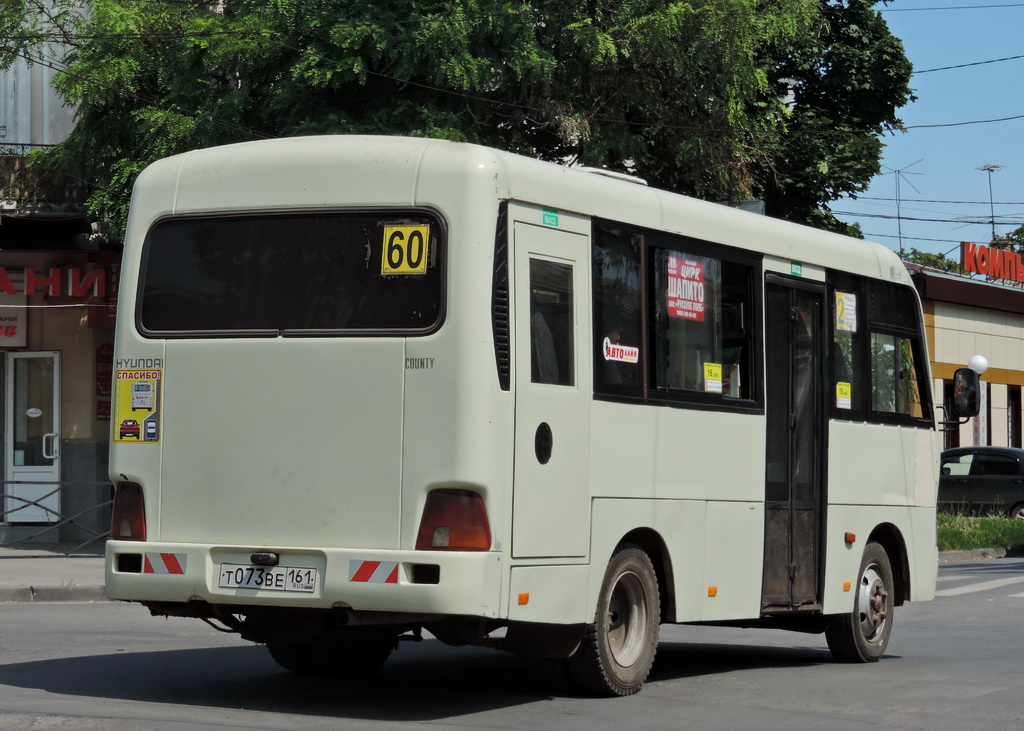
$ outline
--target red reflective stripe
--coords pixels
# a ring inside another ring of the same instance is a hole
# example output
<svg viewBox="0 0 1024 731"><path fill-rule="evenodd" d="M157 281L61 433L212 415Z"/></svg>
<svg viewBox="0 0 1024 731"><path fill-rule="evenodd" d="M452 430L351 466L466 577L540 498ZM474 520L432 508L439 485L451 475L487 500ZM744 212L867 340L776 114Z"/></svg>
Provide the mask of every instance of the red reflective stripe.
<svg viewBox="0 0 1024 731"><path fill-rule="evenodd" d="M369 581L375 571L380 564L380 561L365 561L360 567L351 580L354 582L365 582Z"/></svg>
<svg viewBox="0 0 1024 731"><path fill-rule="evenodd" d="M398 564L396 564L394 568L390 574L385 581L385 583L398 583Z"/></svg>
<svg viewBox="0 0 1024 731"><path fill-rule="evenodd" d="M170 574L185 574L184 570L178 561L176 555L172 553L161 554L161 556L167 569Z"/></svg>
<svg viewBox="0 0 1024 731"><path fill-rule="evenodd" d="M149 559L148 555L144 555L144 573L148 573L150 574L155 573L154 569Z"/></svg>

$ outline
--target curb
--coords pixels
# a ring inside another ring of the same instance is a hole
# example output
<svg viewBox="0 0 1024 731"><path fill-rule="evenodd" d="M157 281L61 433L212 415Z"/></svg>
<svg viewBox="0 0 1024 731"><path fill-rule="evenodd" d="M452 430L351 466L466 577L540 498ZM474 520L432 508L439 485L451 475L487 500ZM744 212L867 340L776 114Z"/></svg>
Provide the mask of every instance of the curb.
<svg viewBox="0 0 1024 731"><path fill-rule="evenodd" d="M74 602L90 602L107 601L104 586L98 586L64 585L66 586L26 587L0 587L0 603Z"/></svg>
<svg viewBox="0 0 1024 731"><path fill-rule="evenodd" d="M993 548L983 548L979 549L954 551L944 551L939 553L939 563L965 562L998 558L1013 557L1021 557L1024 553L1019 549Z"/></svg>

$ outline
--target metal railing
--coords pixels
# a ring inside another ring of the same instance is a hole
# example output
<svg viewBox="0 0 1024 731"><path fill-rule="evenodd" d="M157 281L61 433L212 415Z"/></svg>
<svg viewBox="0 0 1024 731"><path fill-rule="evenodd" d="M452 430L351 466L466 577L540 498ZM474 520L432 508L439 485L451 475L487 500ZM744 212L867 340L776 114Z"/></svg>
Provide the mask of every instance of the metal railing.
<svg viewBox="0 0 1024 731"><path fill-rule="evenodd" d="M31 151L41 149L46 149L56 146L51 144L21 143L12 143L0 142L0 155L9 156L28 156Z"/></svg>
<svg viewBox="0 0 1024 731"><path fill-rule="evenodd" d="M87 182L67 173L53 174L29 166L30 153L35 150L48 149L51 145L0 142L0 208L25 213L53 212L62 213L85 213L84 203L88 193Z"/></svg>
<svg viewBox="0 0 1024 731"><path fill-rule="evenodd" d="M61 545L60 552L67 554L79 553L88 547L90 552L102 552L104 543L110 537L109 516L113 500L111 490L106 499L89 501L82 508L82 501L68 500L74 489L110 487L110 482L77 480L39 482L17 481L0 481L0 548L22 548ZM11 487L45 488L45 492L32 497L12 493ZM27 510L43 512L43 519L20 522ZM67 513L63 506L77 503L74 513ZM55 496L60 509L55 509L49 505Z"/></svg>

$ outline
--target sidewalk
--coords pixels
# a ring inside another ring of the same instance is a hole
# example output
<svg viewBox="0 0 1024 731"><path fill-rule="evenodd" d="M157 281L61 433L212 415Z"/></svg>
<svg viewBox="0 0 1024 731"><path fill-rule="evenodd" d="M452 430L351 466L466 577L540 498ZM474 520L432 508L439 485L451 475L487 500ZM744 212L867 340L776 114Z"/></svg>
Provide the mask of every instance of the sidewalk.
<svg viewBox="0 0 1024 731"><path fill-rule="evenodd" d="M64 555L75 546L53 545L48 544L32 547L0 548L0 603L10 602L105 601L104 586L104 559L100 552L103 546L90 546L71 556Z"/></svg>
<svg viewBox="0 0 1024 731"><path fill-rule="evenodd" d="M69 556L64 554L74 546L42 546L30 548L0 548L0 604L8 602L42 602L75 601L83 602L106 601L104 590L104 560L99 546L89 547L86 552ZM945 563L1000 558L1007 555L1006 549L979 549L972 551L952 551L940 553L938 562Z"/></svg>

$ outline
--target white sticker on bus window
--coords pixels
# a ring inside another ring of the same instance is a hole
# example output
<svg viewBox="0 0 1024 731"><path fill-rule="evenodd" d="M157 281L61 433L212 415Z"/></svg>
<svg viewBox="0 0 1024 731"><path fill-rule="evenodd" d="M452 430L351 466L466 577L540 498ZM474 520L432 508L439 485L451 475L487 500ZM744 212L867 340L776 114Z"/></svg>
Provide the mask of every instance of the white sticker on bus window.
<svg viewBox="0 0 1024 731"><path fill-rule="evenodd" d="M718 363L704 363L704 374L705 392L716 393L723 393L723 383L722 379L723 369L722 364Z"/></svg>
<svg viewBox="0 0 1024 731"><path fill-rule="evenodd" d="M605 338L603 344L604 359L608 361L614 361L630 363L637 363L639 356L639 348L611 343L610 338Z"/></svg>
<svg viewBox="0 0 1024 731"><path fill-rule="evenodd" d="M835 313L836 317L835 328L838 331L857 332L857 299L856 294L836 291L835 294Z"/></svg>
<svg viewBox="0 0 1024 731"><path fill-rule="evenodd" d="M852 384L847 382L836 382L836 407L842 409L852 409Z"/></svg>

